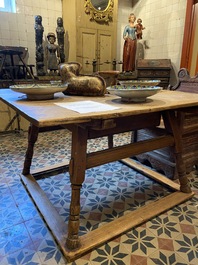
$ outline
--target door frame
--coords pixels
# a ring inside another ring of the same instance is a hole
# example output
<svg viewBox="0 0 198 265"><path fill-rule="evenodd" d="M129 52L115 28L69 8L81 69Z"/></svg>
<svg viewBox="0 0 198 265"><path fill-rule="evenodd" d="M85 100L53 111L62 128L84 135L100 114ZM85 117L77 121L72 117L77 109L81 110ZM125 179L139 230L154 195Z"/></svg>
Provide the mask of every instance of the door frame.
<svg viewBox="0 0 198 265"><path fill-rule="evenodd" d="M180 68L185 68L189 70L188 68L189 64L191 49L191 45L193 41L193 26L195 11L195 4L198 3L198 0L187 0L186 13L185 23L183 41L182 52L181 57Z"/></svg>

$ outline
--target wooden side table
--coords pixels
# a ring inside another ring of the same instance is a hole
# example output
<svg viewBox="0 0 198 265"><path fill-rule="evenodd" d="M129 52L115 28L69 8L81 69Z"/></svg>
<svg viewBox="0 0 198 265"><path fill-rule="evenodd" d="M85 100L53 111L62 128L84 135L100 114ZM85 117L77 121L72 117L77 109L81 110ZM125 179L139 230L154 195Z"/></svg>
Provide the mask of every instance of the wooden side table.
<svg viewBox="0 0 198 265"><path fill-rule="evenodd" d="M12 79L17 79L17 73L16 69L17 67L14 62L14 56L18 56L19 60L22 64L26 70L26 71L30 76L33 80L34 78L34 76L24 61L22 57L23 52L21 51L14 50L10 49L4 49L0 50L0 55L2 55L1 63L0 64L0 74L1 74L3 70L8 71ZM12 63L8 66L5 65L6 59L6 57L10 57L10 63Z"/></svg>

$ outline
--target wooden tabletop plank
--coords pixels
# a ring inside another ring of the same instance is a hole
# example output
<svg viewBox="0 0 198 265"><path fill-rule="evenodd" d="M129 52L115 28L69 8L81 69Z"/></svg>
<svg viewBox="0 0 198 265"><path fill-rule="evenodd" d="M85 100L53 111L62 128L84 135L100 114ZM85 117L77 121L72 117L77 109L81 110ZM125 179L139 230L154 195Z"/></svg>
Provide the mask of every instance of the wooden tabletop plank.
<svg viewBox="0 0 198 265"><path fill-rule="evenodd" d="M9 89L0 89L0 98L7 104L16 110L20 114L36 126L41 127L60 125L62 124L81 123L90 122L91 120L104 119L109 119L113 118L147 113L187 107L198 107L198 94L174 91L164 90L151 97L149 97L145 103L125 103L121 101L120 97L108 94L103 97L70 96L66 96L61 93L56 93L53 100L30 101L23 97L20 96L24 95L13 91ZM95 112L83 114L58 106L54 103L69 103L79 101L86 101L90 100L101 103L109 104L113 106L119 107L119 109L108 111Z"/></svg>

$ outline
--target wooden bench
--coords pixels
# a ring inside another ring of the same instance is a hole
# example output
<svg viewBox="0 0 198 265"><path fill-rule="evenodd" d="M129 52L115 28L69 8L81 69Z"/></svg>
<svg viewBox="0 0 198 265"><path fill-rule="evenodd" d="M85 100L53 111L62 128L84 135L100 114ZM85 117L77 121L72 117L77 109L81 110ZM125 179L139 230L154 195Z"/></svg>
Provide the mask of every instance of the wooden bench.
<svg viewBox="0 0 198 265"><path fill-rule="evenodd" d="M195 173L198 173L197 168L198 170L198 115L190 112L186 114L181 112L178 116L179 121L180 119L181 129L184 124L184 129L179 131L182 135L183 158L184 158L186 169L186 173L189 174L196 169ZM161 149L146 153L136 156L136 157L141 163L150 165L156 170L165 174L168 178L175 179L177 178L177 171L175 165L175 156L172 148L169 147ZM188 72L185 68L179 69L178 76L179 79L177 85L173 87L169 87L170 90L174 90L193 93L198 93L198 74L194 77L190 77ZM137 141L145 139L149 139L154 137L158 135L163 135L164 131L163 124L158 127L145 129L136 131L133 137L133 141Z"/></svg>

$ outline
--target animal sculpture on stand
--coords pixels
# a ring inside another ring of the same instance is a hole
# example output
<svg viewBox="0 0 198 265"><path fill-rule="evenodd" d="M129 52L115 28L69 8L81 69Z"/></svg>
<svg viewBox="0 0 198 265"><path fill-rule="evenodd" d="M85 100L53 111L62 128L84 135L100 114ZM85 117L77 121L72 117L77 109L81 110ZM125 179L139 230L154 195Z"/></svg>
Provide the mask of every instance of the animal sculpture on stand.
<svg viewBox="0 0 198 265"><path fill-rule="evenodd" d="M104 79L100 76L94 75L92 76L80 75L80 70L82 69L82 65L80 63L76 62L69 62L67 63L63 63L59 65L59 70L62 82L68 84L68 85L67 89L63 92L65 95L69 95L90 96L104 96L104 95L106 91L106 84Z"/></svg>

